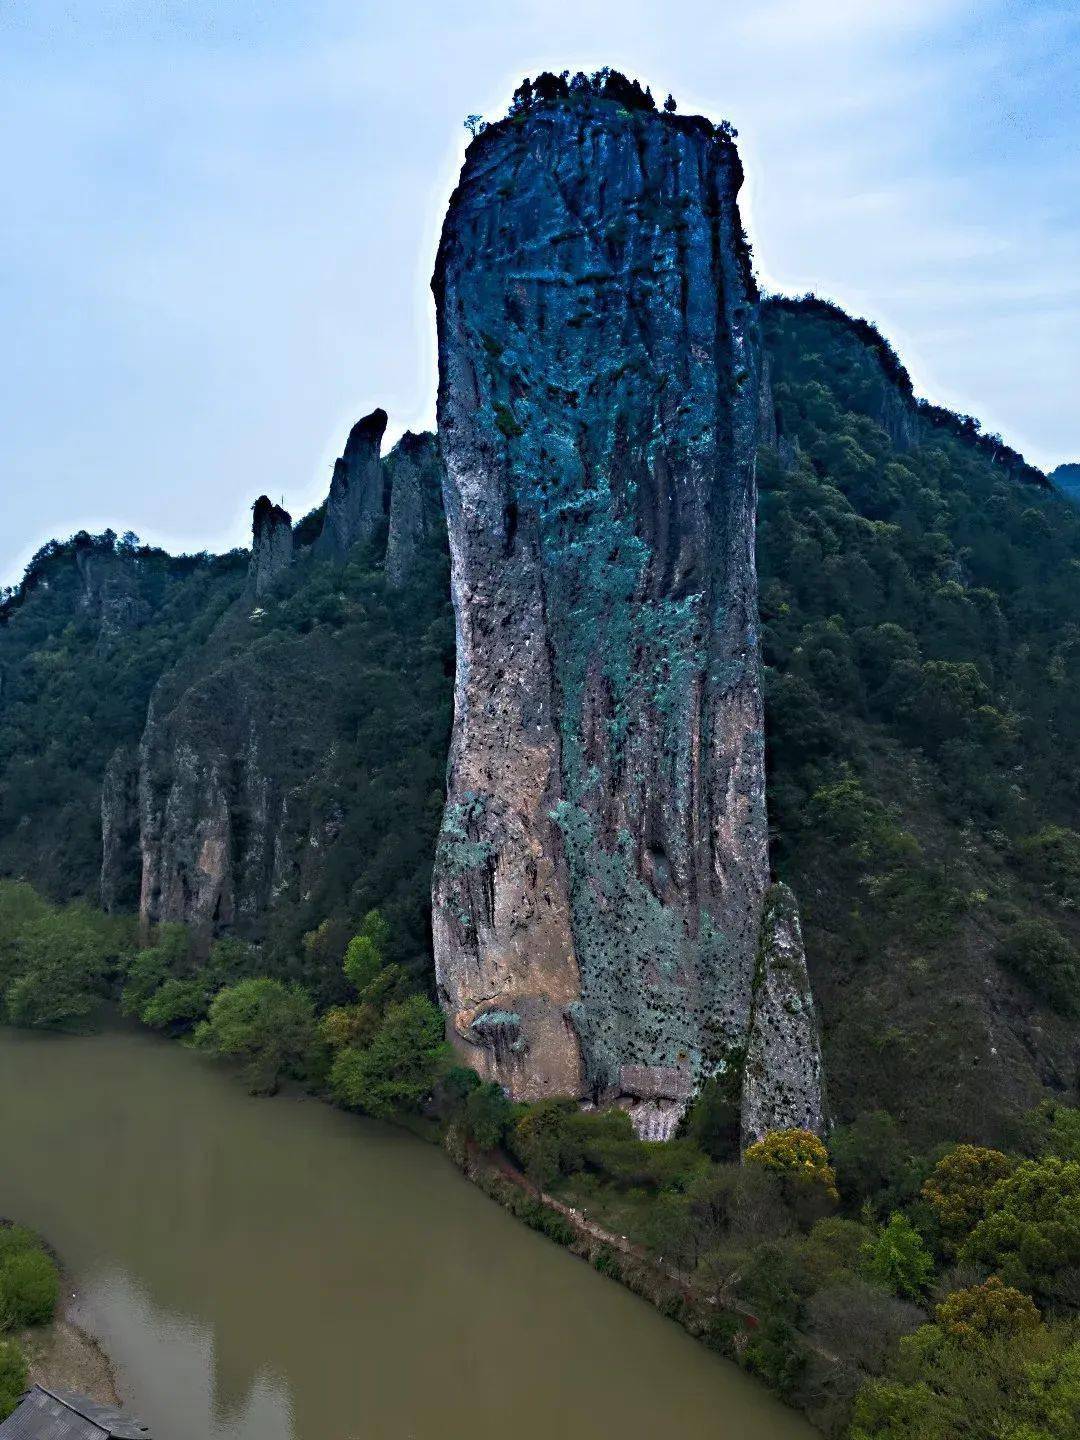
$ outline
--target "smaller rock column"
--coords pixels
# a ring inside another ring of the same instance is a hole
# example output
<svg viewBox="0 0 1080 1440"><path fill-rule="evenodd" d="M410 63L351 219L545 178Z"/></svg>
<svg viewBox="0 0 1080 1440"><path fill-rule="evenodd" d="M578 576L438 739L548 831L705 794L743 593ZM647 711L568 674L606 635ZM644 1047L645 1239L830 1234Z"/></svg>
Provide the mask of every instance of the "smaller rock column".
<svg viewBox="0 0 1080 1440"><path fill-rule="evenodd" d="M385 410L377 409L356 423L350 433L343 456L336 462L330 488L322 531L314 546L320 558L343 560L354 544L370 540L384 514L385 479L380 457L381 444L388 418Z"/></svg>
<svg viewBox="0 0 1080 1440"><path fill-rule="evenodd" d="M391 588L400 589L407 581L412 571L418 550L435 526L442 508L441 499L442 471L434 435L406 432L387 458L390 488L389 527L385 562L386 577Z"/></svg>
<svg viewBox="0 0 1080 1440"><path fill-rule="evenodd" d="M275 579L288 568L292 561L293 545L292 522L290 514L279 506L273 504L266 495L261 495L253 506L253 529L252 552L249 574L256 598L262 596Z"/></svg>
<svg viewBox="0 0 1080 1440"><path fill-rule="evenodd" d="M749 1035L744 1071L742 1105L742 1143L744 1149L775 1129L805 1129L821 1135L825 1129L822 1064L819 1032L808 975L798 907L792 891L785 884L775 884L765 893Z"/></svg>

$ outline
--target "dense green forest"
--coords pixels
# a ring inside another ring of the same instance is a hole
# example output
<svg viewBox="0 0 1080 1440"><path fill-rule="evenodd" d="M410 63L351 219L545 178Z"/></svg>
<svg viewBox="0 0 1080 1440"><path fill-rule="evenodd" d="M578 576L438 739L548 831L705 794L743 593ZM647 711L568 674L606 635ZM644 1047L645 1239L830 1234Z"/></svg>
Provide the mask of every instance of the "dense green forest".
<svg viewBox="0 0 1080 1440"><path fill-rule="evenodd" d="M116 746L139 740L153 687L164 672L205 641L242 588L247 566L245 553L175 558L139 544L137 536L106 533L47 544L33 559L19 588L0 598L0 872L28 876L45 892L57 898L96 896L101 860L101 787L106 765Z"/></svg>
<svg viewBox="0 0 1080 1440"><path fill-rule="evenodd" d="M888 379L896 357L866 343L840 313L812 303L785 302L765 310L785 465L774 450L761 454L759 552L774 864L801 897L815 989L822 1007L832 1105L840 1119L885 1104L923 1141L961 1133L1007 1141L1011 1115L1036 1099L1039 1087L1075 1095L1080 981L1077 915L1080 713L1080 513L998 442L937 411L897 413Z"/></svg>
<svg viewBox="0 0 1080 1440"><path fill-rule="evenodd" d="M778 434L759 454L759 559L773 868L798 893L824 1039L833 1128L826 1147L799 1131L770 1137L738 1164L735 1094L712 1082L667 1147L636 1141L625 1114L582 1114L568 1101L517 1107L450 1061L432 994L427 899L450 715L454 641L444 541L432 540L404 591L391 592L380 567L382 537L340 567L302 554L279 588L256 607L245 587L245 556L175 560L107 534L46 548L0 615L0 990L10 1022L81 1027L110 998L132 1017L239 1065L256 1092L296 1078L348 1108L426 1126L456 1154L501 1150L531 1181L676 1264L687 1282L652 1297L692 1328L690 1295L714 1297L714 1320L694 1331L749 1366L834 1436L1066 1440L1080 1410L1080 1114L1077 1110L1080 836L1080 510L975 422L916 403L899 360L874 329L812 299L766 303L764 315ZM321 821L317 854L269 912L239 917L201 950L179 925L139 937L133 914L97 911L100 783L114 750L137 745L153 693L254 707L272 722L273 756ZM499 1196L555 1239L568 1241L565 1223L517 1190ZM601 1251L596 1266L619 1276L623 1261Z"/></svg>

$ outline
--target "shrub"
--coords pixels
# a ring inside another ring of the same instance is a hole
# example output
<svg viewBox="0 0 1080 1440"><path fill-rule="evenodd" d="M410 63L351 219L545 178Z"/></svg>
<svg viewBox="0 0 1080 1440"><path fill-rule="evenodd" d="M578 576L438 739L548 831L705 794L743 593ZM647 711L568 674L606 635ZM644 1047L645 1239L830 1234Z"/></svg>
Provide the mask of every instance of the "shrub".
<svg viewBox="0 0 1080 1440"><path fill-rule="evenodd" d="M1047 1287L1057 1271L1080 1264L1080 1162L1065 1162L1051 1156L1023 1163L993 1187L987 1199L986 1212L959 1252L963 1261L984 1262L1013 1279Z"/></svg>
<svg viewBox="0 0 1080 1440"><path fill-rule="evenodd" d="M16 1408L27 1385L28 1377L28 1368L26 1360L19 1346L12 1340L0 1340L0 1420L4 1419Z"/></svg>
<svg viewBox="0 0 1080 1440"><path fill-rule="evenodd" d="M270 978L252 978L221 990L210 1005L208 1018L195 1031L195 1044L213 1054L240 1062L252 1094L274 1093L283 1076L302 1077L306 1072L314 1040L314 1014L311 1000L304 991Z"/></svg>
<svg viewBox="0 0 1080 1440"><path fill-rule="evenodd" d="M936 1320L945 1334L962 1343L968 1343L995 1334L1012 1335L1041 1325L1040 1314L1032 1299L1015 1288L1003 1284L999 1277L991 1276L987 1281L979 1285L952 1292L936 1309Z"/></svg>
<svg viewBox="0 0 1080 1440"><path fill-rule="evenodd" d="M443 1076L441 1084L441 1092L444 1103L444 1108L452 1114L456 1114L461 1111L470 1094L481 1085L480 1077L470 1068L459 1065L452 1065Z"/></svg>
<svg viewBox="0 0 1080 1440"><path fill-rule="evenodd" d="M1024 869L1032 879L1049 885L1064 898L1080 898L1080 835L1074 830L1052 823L1019 843L1017 850Z"/></svg>
<svg viewBox="0 0 1080 1440"><path fill-rule="evenodd" d="M921 1237L902 1212L894 1212L879 1236L865 1248L863 1255L863 1271L867 1279L894 1295L913 1300L919 1299L926 1289L933 1274L933 1260Z"/></svg>
<svg viewBox="0 0 1080 1440"><path fill-rule="evenodd" d="M1018 977L1037 995L1063 1014L1075 1015L1080 1007L1080 961L1074 948L1049 921L1037 918L1020 922L1011 929L998 947L996 957L1000 963Z"/></svg>
<svg viewBox="0 0 1080 1440"><path fill-rule="evenodd" d="M140 1018L144 1024L157 1029L186 1029L206 1017L210 1003L206 982L201 976L184 979L169 976L144 1005L140 1013Z"/></svg>
<svg viewBox="0 0 1080 1440"><path fill-rule="evenodd" d="M444 1024L441 1012L424 996L414 995L388 1007L370 1045L362 1049L348 1047L339 1051L330 1070L330 1090L336 1100L349 1108L360 1109L373 1116L386 1118L400 1112L418 1110L448 1064L450 1050L444 1039Z"/></svg>
<svg viewBox="0 0 1080 1440"><path fill-rule="evenodd" d="M30 1250L42 1250L42 1241L31 1229L16 1225L0 1225L0 1268L9 1258Z"/></svg>
<svg viewBox="0 0 1080 1440"><path fill-rule="evenodd" d="M830 1148L837 1174L840 1193L847 1203L862 1203L868 1201L876 1208L907 1201L918 1190L918 1165L901 1136L895 1120L887 1111L879 1110L860 1116L849 1125L839 1126L830 1134Z"/></svg>
<svg viewBox="0 0 1080 1440"><path fill-rule="evenodd" d="M362 995L385 965L386 946L390 938L390 928L378 910L371 910L365 916L360 930L347 945L343 965L344 973L358 993Z"/></svg>
<svg viewBox="0 0 1080 1440"><path fill-rule="evenodd" d="M570 1119L568 1130L570 1146L581 1158L582 1163L597 1171L621 1189L685 1189L709 1163L692 1142L674 1140L664 1143L641 1141L634 1136L629 1116L622 1110L614 1109L606 1112L577 1114Z"/></svg>
<svg viewBox="0 0 1080 1440"><path fill-rule="evenodd" d="M984 1215L991 1189L1010 1172L1010 1163L1002 1151L961 1143L938 1161L922 1188L922 1194L932 1208L947 1242L959 1242Z"/></svg>
<svg viewBox="0 0 1080 1440"><path fill-rule="evenodd" d="M493 1149L501 1144L514 1117L514 1108L499 1084L493 1082L473 1088L465 1102L465 1123L469 1136L484 1149Z"/></svg>
<svg viewBox="0 0 1080 1440"><path fill-rule="evenodd" d="M732 1094L732 1086L724 1079L711 1079L706 1082L688 1112L685 1130L686 1136L714 1161L735 1160L739 1155L741 1110L738 1094ZM732 1067L732 1074L740 1074L738 1067Z"/></svg>
<svg viewBox="0 0 1080 1440"><path fill-rule="evenodd" d="M809 1130L791 1129L771 1132L760 1141L748 1147L744 1157L745 1163L778 1174L793 1187L794 1191L820 1195L832 1201L838 1200L835 1171L829 1163L828 1152L822 1140Z"/></svg>
<svg viewBox="0 0 1080 1440"><path fill-rule="evenodd" d="M33 1248L9 1255L0 1266L0 1315L8 1327L15 1328L48 1323L53 1317L59 1293L59 1281L57 1268L51 1257L41 1249Z"/></svg>

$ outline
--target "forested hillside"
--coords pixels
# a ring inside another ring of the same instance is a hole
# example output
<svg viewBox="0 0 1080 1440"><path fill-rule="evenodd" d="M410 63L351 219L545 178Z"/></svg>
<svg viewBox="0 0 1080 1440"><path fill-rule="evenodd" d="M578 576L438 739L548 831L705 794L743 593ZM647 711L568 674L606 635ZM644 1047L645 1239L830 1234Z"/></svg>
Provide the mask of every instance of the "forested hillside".
<svg viewBox="0 0 1080 1440"><path fill-rule="evenodd" d="M179 711L169 743L223 755L236 768L255 735L261 760L293 813L287 832L296 852L273 908L244 905L243 873L237 883L242 909L220 932L259 942L261 969L306 983L327 1000L340 988L340 958L362 915L378 904L393 925L389 953L422 978L430 949L427 910L431 858L440 815L454 654L444 537L435 536L423 549L406 585L391 590L382 569L385 524L369 546L357 546L346 564L318 560L307 546L270 597L256 603L247 584L247 554L173 559L108 534L47 547L5 607L0 638L0 865L4 874L26 878L51 898L98 900L102 860L102 789L105 784L112 812L129 818L121 854L111 854L108 896L118 910L137 911L139 871L136 777L110 760L134 756L154 738L145 730L151 697L157 713ZM241 852L253 818L234 794L234 827ZM318 515L296 527L301 542L310 537Z"/></svg>
<svg viewBox="0 0 1080 1440"><path fill-rule="evenodd" d="M1075 1095L1080 981L1076 905L1079 870L1080 514L996 438L977 435L973 423L910 402L910 383L885 343L818 302L773 302L765 311L781 440L760 458L759 551L775 863L800 896L825 1034L832 1103L840 1119L880 1106L892 1110L924 1140L965 1133L1006 1138L1009 1115L1036 1097L1040 1086Z"/></svg>
<svg viewBox="0 0 1080 1440"><path fill-rule="evenodd" d="M51 541L34 557L20 586L0 602L0 867L6 875L24 875L54 898L97 897L101 860L101 787L107 764L116 746L138 741L157 679L205 641L243 587L248 558L243 552L175 558L140 544L133 534L90 536L84 532L63 543ZM131 907L137 903L137 888L125 897Z"/></svg>

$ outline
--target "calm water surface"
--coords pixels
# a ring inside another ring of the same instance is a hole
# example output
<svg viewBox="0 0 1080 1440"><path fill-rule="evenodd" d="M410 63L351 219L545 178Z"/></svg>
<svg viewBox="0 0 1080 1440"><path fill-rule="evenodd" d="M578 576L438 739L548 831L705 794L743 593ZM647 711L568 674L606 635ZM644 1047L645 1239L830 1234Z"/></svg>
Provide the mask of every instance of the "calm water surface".
<svg viewBox="0 0 1080 1440"><path fill-rule="evenodd" d="M665 1434L721 1440L808 1440L813 1432L728 1362L718 1359L638 1299L514 1221L466 1182L433 1146L306 1099L255 1100L213 1063L151 1035L123 1031L79 1039L2 1031L0 1035L0 1212L41 1229L59 1250L81 1289L83 1322L98 1335L119 1368L123 1397L161 1440L598 1440L653 1440Z"/></svg>

